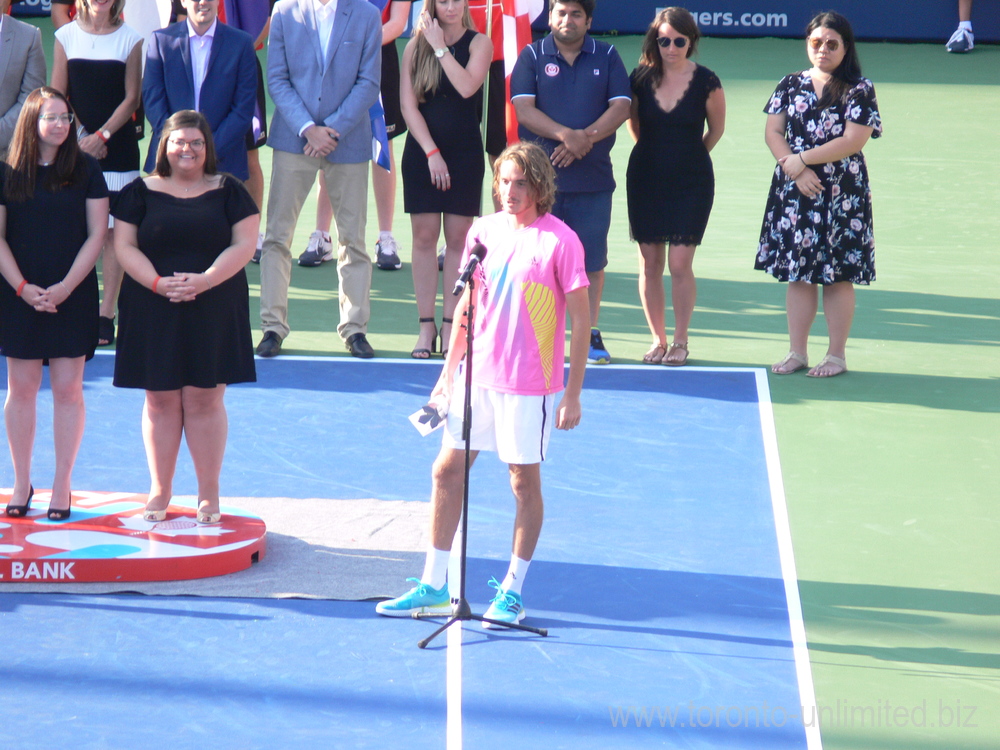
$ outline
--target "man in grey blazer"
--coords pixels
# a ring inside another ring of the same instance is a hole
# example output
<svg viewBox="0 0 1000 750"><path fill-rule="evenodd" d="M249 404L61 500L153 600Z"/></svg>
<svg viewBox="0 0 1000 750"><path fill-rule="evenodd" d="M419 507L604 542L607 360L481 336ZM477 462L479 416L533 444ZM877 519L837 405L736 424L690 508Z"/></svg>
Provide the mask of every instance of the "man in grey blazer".
<svg viewBox="0 0 1000 750"><path fill-rule="evenodd" d="M261 357L277 356L288 333L288 289L292 265L290 247L299 213L320 169L325 173L330 201L336 219L339 244L338 266L340 321L337 330L352 355L366 359L375 355L366 337L370 311L371 260L364 245L368 188L368 164L372 157L372 136L368 111L380 95L381 19L377 8L366 0L280 0L274 7L270 25L267 82L275 108L267 143L274 149L267 212L267 228L261 256L261 316L264 335L256 350Z"/></svg>
<svg viewBox="0 0 1000 750"><path fill-rule="evenodd" d="M24 100L31 91L46 84L46 66L40 32L37 27L17 20L6 14L11 0L0 0L0 69L0 158L5 158Z"/></svg>

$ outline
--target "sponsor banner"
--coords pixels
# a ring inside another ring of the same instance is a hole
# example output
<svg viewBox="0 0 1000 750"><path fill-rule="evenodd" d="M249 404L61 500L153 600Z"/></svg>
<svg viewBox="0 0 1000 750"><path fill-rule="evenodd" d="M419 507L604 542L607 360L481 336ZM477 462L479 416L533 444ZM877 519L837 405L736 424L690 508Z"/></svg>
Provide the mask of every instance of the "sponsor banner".
<svg viewBox="0 0 1000 750"><path fill-rule="evenodd" d="M858 38L873 40L918 40L944 43L958 25L957 4L954 0L838 0L834 8L849 19ZM829 6L792 0L737 1L723 0L691 0L681 4L694 14L703 34L707 36L755 37L759 36L802 37L805 26L814 14ZM604 0L597 4L592 29L596 33L640 34L644 32L658 11L671 4L658 0ZM977 42L1000 42L1000 3L980 2L974 4L972 22ZM547 22L544 13L533 25L536 30L546 30Z"/></svg>

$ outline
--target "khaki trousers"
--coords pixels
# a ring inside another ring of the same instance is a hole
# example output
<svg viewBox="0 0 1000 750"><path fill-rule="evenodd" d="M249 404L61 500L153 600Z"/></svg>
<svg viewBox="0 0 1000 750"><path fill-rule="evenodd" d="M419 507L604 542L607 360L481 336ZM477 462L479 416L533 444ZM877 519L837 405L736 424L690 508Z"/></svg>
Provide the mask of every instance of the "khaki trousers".
<svg viewBox="0 0 1000 750"><path fill-rule="evenodd" d="M261 256L261 319L263 332L275 331L283 341L288 335L288 294L292 262L290 248L299 214L320 170L325 173L329 197L336 224L338 252L339 305L340 319L337 331L344 340L357 333L366 333L370 314L370 295L372 262L365 248L365 238L369 163L336 164L320 158L274 150L267 208L267 228Z"/></svg>

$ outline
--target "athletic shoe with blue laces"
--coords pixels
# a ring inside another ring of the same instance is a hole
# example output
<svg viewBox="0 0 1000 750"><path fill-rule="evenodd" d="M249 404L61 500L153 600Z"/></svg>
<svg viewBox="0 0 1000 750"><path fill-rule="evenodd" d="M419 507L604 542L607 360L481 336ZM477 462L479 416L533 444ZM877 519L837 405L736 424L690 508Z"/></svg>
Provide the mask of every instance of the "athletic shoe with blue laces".
<svg viewBox="0 0 1000 750"><path fill-rule="evenodd" d="M393 617L409 617L416 613L429 613L445 615L450 615L452 609L447 583L439 590L422 583L417 577L406 579L417 584L412 589L397 598L379 602L376 606L376 612L381 615Z"/></svg>
<svg viewBox="0 0 1000 750"><path fill-rule="evenodd" d="M524 619L526 612L523 606L521 595L516 593L503 590L501 585L495 578L491 578L488 585L496 589L497 593L483 617L503 623L515 624ZM483 621L482 626L487 629L499 629L503 626Z"/></svg>
<svg viewBox="0 0 1000 750"><path fill-rule="evenodd" d="M603 343L601 332L596 328L591 328L591 332L588 359L588 364L610 364L611 358L609 353Z"/></svg>

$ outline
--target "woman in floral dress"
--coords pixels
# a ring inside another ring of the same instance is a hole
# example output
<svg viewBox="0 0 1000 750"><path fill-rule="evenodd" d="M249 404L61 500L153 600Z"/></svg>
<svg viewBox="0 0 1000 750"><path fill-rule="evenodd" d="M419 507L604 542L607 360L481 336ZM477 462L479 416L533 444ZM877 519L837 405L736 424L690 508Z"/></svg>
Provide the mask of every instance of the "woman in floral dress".
<svg viewBox="0 0 1000 750"><path fill-rule="evenodd" d="M829 329L829 345L824 359L807 373L814 377L831 377L847 372L845 349L855 310L854 284L868 285L875 277L871 196L865 159L861 151L870 137L880 137L882 129L872 82L862 77L851 26L844 16L831 12L817 15L807 27L807 51L812 68L783 78L768 103L765 141L777 161L762 227L755 267L789 283L785 300L791 349L785 358L771 367L775 374L788 374L808 367L808 336L818 308L818 287L822 285L824 314Z"/></svg>

